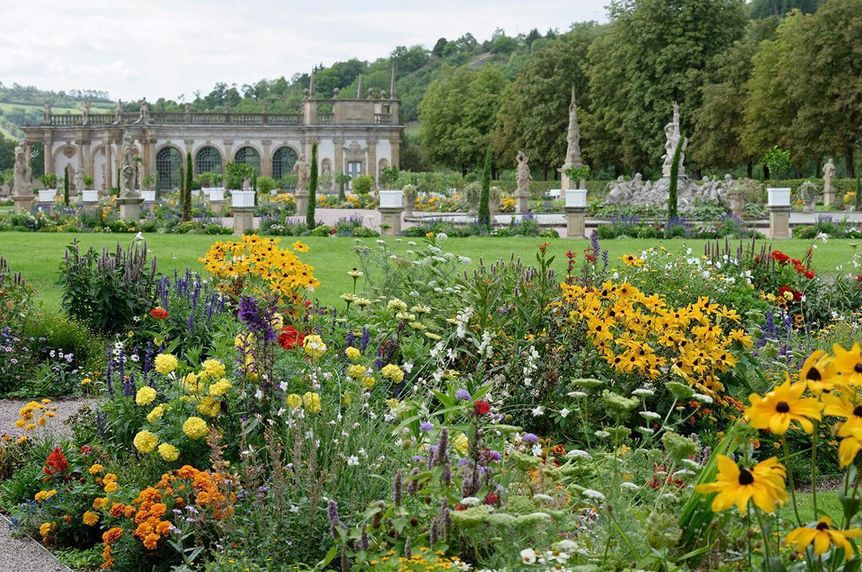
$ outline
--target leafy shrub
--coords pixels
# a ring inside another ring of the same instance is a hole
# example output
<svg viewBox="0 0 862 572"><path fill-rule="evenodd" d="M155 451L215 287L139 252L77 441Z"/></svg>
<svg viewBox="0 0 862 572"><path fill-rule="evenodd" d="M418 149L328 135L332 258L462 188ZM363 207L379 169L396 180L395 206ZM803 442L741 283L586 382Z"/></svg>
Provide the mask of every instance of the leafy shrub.
<svg viewBox="0 0 862 572"><path fill-rule="evenodd" d="M263 194L268 194L278 186L273 178L266 176L261 176L256 179L256 183L258 191Z"/></svg>
<svg viewBox="0 0 862 572"><path fill-rule="evenodd" d="M352 189L356 194L361 195L366 195L370 192L373 185L373 178L369 176L365 175L355 177L352 181Z"/></svg>

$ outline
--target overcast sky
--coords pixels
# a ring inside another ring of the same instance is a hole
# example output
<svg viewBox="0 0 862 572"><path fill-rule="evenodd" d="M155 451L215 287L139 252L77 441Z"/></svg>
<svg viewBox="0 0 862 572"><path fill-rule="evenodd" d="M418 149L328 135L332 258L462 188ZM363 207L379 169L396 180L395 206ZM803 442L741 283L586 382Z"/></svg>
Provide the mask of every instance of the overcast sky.
<svg viewBox="0 0 862 572"><path fill-rule="evenodd" d="M159 97L192 99L195 89L207 93L217 81L241 84L309 71L314 64L328 64L353 57L369 60L387 56L394 46L420 44L430 48L439 37L454 39L470 31L480 42L490 37L496 27L510 34L555 28L565 32L573 21L606 20L605 0L425 0L421 1L305 0L3 0L0 10L0 82L9 85L16 83L54 90L87 89L107 90L113 98L155 100Z"/></svg>

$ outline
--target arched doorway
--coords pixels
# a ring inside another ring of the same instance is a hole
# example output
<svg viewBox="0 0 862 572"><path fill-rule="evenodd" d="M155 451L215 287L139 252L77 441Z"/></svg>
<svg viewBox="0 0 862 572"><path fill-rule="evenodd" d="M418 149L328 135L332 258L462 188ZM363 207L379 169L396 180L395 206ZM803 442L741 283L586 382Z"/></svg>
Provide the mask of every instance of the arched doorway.
<svg viewBox="0 0 862 572"><path fill-rule="evenodd" d="M295 150L290 147L284 146L277 149L273 156L273 178L277 181L286 176L291 174L294 165L298 159L298 156Z"/></svg>
<svg viewBox="0 0 862 572"><path fill-rule="evenodd" d="M204 146L198 150L195 156L195 176L205 172L217 173L221 174L223 171L221 154L215 147L209 146Z"/></svg>
<svg viewBox="0 0 862 572"><path fill-rule="evenodd" d="M169 146L163 148L157 152L156 158L157 180L157 190L161 191L166 190L171 190L180 188L182 182L181 179L182 155L180 151L174 147Z"/></svg>
<svg viewBox="0 0 862 572"><path fill-rule="evenodd" d="M261 170L261 158L259 153L255 148L248 146L240 147L235 154L235 162L239 164L246 164L252 166L256 173L259 177Z"/></svg>

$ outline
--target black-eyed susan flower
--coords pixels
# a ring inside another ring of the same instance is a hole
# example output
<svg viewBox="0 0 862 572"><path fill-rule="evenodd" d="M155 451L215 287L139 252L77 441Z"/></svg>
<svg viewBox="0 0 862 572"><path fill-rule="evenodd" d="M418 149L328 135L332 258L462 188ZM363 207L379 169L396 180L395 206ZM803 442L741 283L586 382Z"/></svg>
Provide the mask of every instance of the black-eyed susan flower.
<svg viewBox="0 0 862 572"><path fill-rule="evenodd" d="M837 435L840 437L846 437L851 435L857 430L862 430L862 403L855 403L849 399L843 394L825 394L821 396L824 407L823 413L828 416L839 417L845 419L837 428Z"/></svg>
<svg viewBox="0 0 862 572"><path fill-rule="evenodd" d="M846 350L836 343L833 347L835 372L838 377L837 381L852 385L862 386L862 349L857 342L850 350Z"/></svg>
<svg viewBox="0 0 862 572"><path fill-rule="evenodd" d="M850 560L855 553L853 546L847 539L862 537L862 529L839 530L832 527L832 521L828 516L824 516L812 527L800 527L793 530L785 537L785 542L790 545L794 545L800 553L804 553L807 547L813 545L814 553L818 555L823 555L833 546L844 551L844 560Z"/></svg>
<svg viewBox="0 0 862 572"><path fill-rule="evenodd" d="M788 498L784 483L786 471L775 456L762 461L751 468L739 467L729 456L717 455L718 471L715 482L698 485L695 490L700 493L718 493L712 501L711 508L714 513L728 509L735 504L740 512L744 514L747 510L748 503L751 499L757 507L768 513L774 512L777 505L784 504Z"/></svg>
<svg viewBox="0 0 862 572"><path fill-rule="evenodd" d="M757 429L769 429L776 434L784 434L788 429L792 421L796 421L808 434L813 433L813 424L811 420L821 420L821 404L817 399L801 397L806 388L806 384L799 383L791 385L789 377L785 382L762 397L753 393L749 398L751 406L746 409L746 415L751 426Z"/></svg>
<svg viewBox="0 0 862 572"><path fill-rule="evenodd" d="M835 368L830 357L823 350L817 350L810 355L804 362L799 374L799 382L807 384L810 391L815 394L819 395L825 390L831 389L835 374Z"/></svg>

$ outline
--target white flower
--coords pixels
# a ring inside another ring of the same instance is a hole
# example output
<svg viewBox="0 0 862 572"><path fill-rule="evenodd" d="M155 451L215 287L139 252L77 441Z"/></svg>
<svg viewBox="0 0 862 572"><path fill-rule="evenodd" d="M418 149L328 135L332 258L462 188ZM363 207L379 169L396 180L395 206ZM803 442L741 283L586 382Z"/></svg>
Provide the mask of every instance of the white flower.
<svg viewBox="0 0 862 572"><path fill-rule="evenodd" d="M534 417L538 417L543 415L544 413L544 407L542 406L538 406L534 408L533 408L531 412Z"/></svg>
<svg viewBox="0 0 862 572"><path fill-rule="evenodd" d="M827 242L829 238L828 234L827 234L823 232L819 232L815 238L816 240L820 240L825 243Z"/></svg>
<svg viewBox="0 0 862 572"><path fill-rule="evenodd" d="M632 393L632 395L642 397L651 396L655 394L654 390L647 388L636 388Z"/></svg>
<svg viewBox="0 0 862 572"><path fill-rule="evenodd" d="M578 546L575 542L569 539L563 539L556 544L556 547L563 552L570 553L576 550Z"/></svg>
<svg viewBox="0 0 862 572"><path fill-rule="evenodd" d="M472 496L468 496L470 497L465 497L461 499L461 504L468 506L477 506L482 502L479 498Z"/></svg>
<svg viewBox="0 0 862 572"><path fill-rule="evenodd" d="M520 556L523 564L534 564L537 560L537 556L535 551L531 548L527 548L520 551Z"/></svg>
<svg viewBox="0 0 862 572"><path fill-rule="evenodd" d="M578 449L572 449L566 453L565 457L569 459L584 460L591 460L591 455L586 451Z"/></svg>
<svg viewBox="0 0 862 572"><path fill-rule="evenodd" d="M704 394L696 393L692 396L693 399L702 403L709 404L713 403L713 399L709 396Z"/></svg>
<svg viewBox="0 0 862 572"><path fill-rule="evenodd" d="M655 412L649 411L642 411L638 413L641 417L647 420L657 420L661 419L661 415Z"/></svg>
<svg viewBox="0 0 862 572"><path fill-rule="evenodd" d="M602 430L598 430L594 432L594 436L604 439L610 437L610 433L606 431Z"/></svg>
<svg viewBox="0 0 862 572"><path fill-rule="evenodd" d="M350 466L358 466L359 464L359 460L357 456L353 455L352 455L347 458L347 465Z"/></svg>
<svg viewBox="0 0 862 572"><path fill-rule="evenodd" d="M620 484L620 488L626 490L633 491L631 492L636 492L640 490L640 487L634 483L628 482L624 482Z"/></svg>
<svg viewBox="0 0 862 572"><path fill-rule="evenodd" d="M559 411L559 415L564 418L565 418L569 415L570 411L568 408L564 408Z"/></svg>
<svg viewBox="0 0 862 572"><path fill-rule="evenodd" d="M442 241L448 239L448 235L445 233L441 232L436 235L436 239L439 241Z"/></svg>
<svg viewBox="0 0 862 572"><path fill-rule="evenodd" d="M573 391L567 393L567 396L577 399L580 399L588 397L588 393L581 391Z"/></svg>
<svg viewBox="0 0 862 572"><path fill-rule="evenodd" d="M594 500L600 502L604 502L606 499L605 495L598 491L591 489L584 489L581 494L587 499Z"/></svg>

